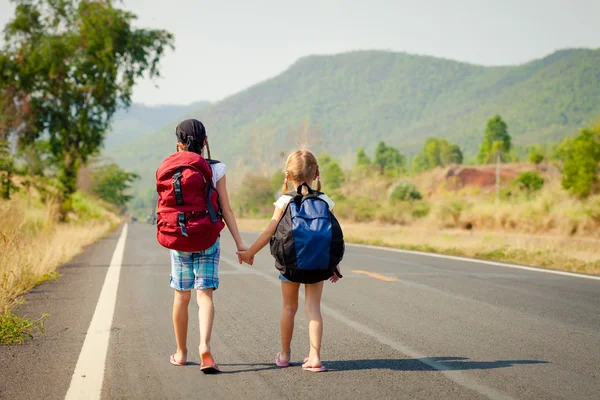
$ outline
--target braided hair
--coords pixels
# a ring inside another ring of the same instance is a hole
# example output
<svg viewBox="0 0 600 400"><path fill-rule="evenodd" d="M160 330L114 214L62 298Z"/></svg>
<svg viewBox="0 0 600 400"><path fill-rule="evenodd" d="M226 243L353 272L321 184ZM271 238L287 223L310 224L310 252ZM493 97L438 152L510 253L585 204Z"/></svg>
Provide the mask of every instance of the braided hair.
<svg viewBox="0 0 600 400"><path fill-rule="evenodd" d="M181 122L176 129L176 136L179 143L183 144L186 151L190 151L202 155L205 141L207 137L205 127L199 120L193 119L188 119ZM207 142L208 159L211 159L210 149Z"/></svg>

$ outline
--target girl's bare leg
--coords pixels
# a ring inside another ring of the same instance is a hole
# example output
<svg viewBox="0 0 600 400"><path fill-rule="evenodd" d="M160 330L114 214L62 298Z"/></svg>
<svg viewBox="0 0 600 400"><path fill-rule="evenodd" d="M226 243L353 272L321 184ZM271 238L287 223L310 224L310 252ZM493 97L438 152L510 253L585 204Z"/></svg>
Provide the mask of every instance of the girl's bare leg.
<svg viewBox="0 0 600 400"><path fill-rule="evenodd" d="M289 362L290 358L291 349L290 347L293 334L294 324L294 320L298 307L298 296L300 284L281 281L282 288L283 306L280 320L281 340L281 346L280 360L283 362Z"/></svg>
<svg viewBox="0 0 600 400"><path fill-rule="evenodd" d="M312 367L321 367L321 360L320 353L323 330L323 324L320 305L323 287L323 282L305 285L305 309L309 325L310 351L307 363Z"/></svg>
<svg viewBox="0 0 600 400"><path fill-rule="evenodd" d="M173 323L177 346L177 352L174 357L176 362L185 362L187 358L187 342L188 320L188 307L191 297L191 291L178 291L176 290L174 295L173 314Z"/></svg>
<svg viewBox="0 0 600 400"><path fill-rule="evenodd" d="M214 366L214 360L210 351L210 343L214 319L213 289L208 289L206 290L197 290L197 301L199 308L199 315L200 343L199 350L203 363L207 363Z"/></svg>

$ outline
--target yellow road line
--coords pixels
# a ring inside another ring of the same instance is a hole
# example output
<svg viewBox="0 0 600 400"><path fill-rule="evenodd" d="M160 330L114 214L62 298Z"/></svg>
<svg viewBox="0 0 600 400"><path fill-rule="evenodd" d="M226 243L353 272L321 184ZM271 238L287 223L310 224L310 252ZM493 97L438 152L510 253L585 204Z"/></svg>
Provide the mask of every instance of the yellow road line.
<svg viewBox="0 0 600 400"><path fill-rule="evenodd" d="M389 277L376 273L360 270L353 270L352 272L354 273L363 274L371 277L377 279L388 282L397 282L400 280L398 279Z"/></svg>

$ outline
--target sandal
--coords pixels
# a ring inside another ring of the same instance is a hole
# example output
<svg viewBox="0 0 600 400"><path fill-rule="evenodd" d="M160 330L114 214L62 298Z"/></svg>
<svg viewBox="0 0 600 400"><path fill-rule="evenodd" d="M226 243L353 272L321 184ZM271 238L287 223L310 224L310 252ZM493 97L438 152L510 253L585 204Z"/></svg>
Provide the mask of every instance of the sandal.
<svg viewBox="0 0 600 400"><path fill-rule="evenodd" d="M323 372L327 371L327 369L322 363L320 366L316 367L309 365L307 365L310 358L306 357L302 366L302 368L304 371L313 372Z"/></svg>
<svg viewBox="0 0 600 400"><path fill-rule="evenodd" d="M177 361L175 358L176 354L172 354L170 357L170 363L176 366L184 366L188 363L185 361Z"/></svg>
<svg viewBox="0 0 600 400"><path fill-rule="evenodd" d="M201 354L201 360L202 358L201 366L200 370L205 374L217 374L221 372L219 368L216 365L213 358L211 353L209 352Z"/></svg>
<svg viewBox="0 0 600 400"><path fill-rule="evenodd" d="M275 362L278 367L283 368L289 367L289 362L290 361L286 362L281 361L281 354L280 352L276 354L275 358Z"/></svg>

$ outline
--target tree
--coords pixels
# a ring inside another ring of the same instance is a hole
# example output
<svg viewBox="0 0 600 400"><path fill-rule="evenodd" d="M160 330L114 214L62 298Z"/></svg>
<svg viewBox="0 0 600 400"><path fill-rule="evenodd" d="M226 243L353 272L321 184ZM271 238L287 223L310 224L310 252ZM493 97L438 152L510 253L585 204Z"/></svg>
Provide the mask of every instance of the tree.
<svg viewBox="0 0 600 400"><path fill-rule="evenodd" d="M528 158L530 162L536 165L536 167L544 161L545 157L544 153L541 147L542 146L532 146L531 148L530 146L529 154Z"/></svg>
<svg viewBox="0 0 600 400"><path fill-rule="evenodd" d="M504 155L508 155L512 147L511 140L506 124L499 115L497 115L488 121L483 141L479 150L478 156L478 160L481 164L485 164L495 160L496 158L496 152L499 151ZM503 161L506 156L504 156Z"/></svg>
<svg viewBox="0 0 600 400"><path fill-rule="evenodd" d="M375 164L379 167L382 174L386 172L399 172L404 168L405 164L405 157L397 149L386 145L383 141L378 143L375 153Z"/></svg>
<svg viewBox="0 0 600 400"><path fill-rule="evenodd" d="M137 16L129 12L114 7L111 0L12 0L17 5L15 16L7 25L5 31L5 44L0 56L2 71L0 78L0 95L4 95L2 111L9 111L1 117L0 126L17 136L21 149L33 146L37 140L48 140L52 162L56 165L64 199L63 213L68 212L70 195L75 191L78 168L100 149L111 118L119 106L129 107L134 82L146 74L151 78L159 77L158 63L165 50L172 46L173 36L166 31L137 29L131 25ZM14 125L18 114L26 114L21 118L26 124Z"/></svg>
<svg viewBox="0 0 600 400"><path fill-rule="evenodd" d="M421 172L425 170L441 166L446 166L452 164L462 164L463 159L463 155L459 147L454 144L450 144L446 139L428 138L425 143L421 152L417 154L413 162L414 166L413 167L416 172Z"/></svg>
<svg viewBox="0 0 600 400"><path fill-rule="evenodd" d="M14 184L12 180L15 170L14 159L11 153L10 148L8 142L4 140L0 140L0 196L4 199L9 200L11 191L17 190L17 188Z"/></svg>
<svg viewBox="0 0 600 400"><path fill-rule="evenodd" d="M451 144L446 141L442 139L446 145L442 146L441 153L441 160L444 166L452 164L463 164L463 154L459 146L455 144Z"/></svg>
<svg viewBox="0 0 600 400"><path fill-rule="evenodd" d="M132 196L128 194L132 184L140 177L137 174L123 170L117 164L111 163L111 164L100 166L92 173L92 192L102 199L121 208L125 207L127 203L131 200Z"/></svg>
<svg viewBox="0 0 600 400"><path fill-rule="evenodd" d="M358 151L357 154L356 162L356 166L361 167L363 167L371 165L371 161L369 157L367 156L365 152L364 147L361 146Z"/></svg>
<svg viewBox="0 0 600 400"><path fill-rule="evenodd" d="M319 156L319 170L323 186L327 188L332 190L339 189L342 185L344 181L344 175L343 171L337 162L327 154L323 154Z"/></svg>
<svg viewBox="0 0 600 400"><path fill-rule="evenodd" d="M585 129L576 137L572 139L567 138L560 148L560 153L563 157L562 175L562 184L564 188L577 197L584 198L590 195L597 188L600 158L600 125L594 129Z"/></svg>

